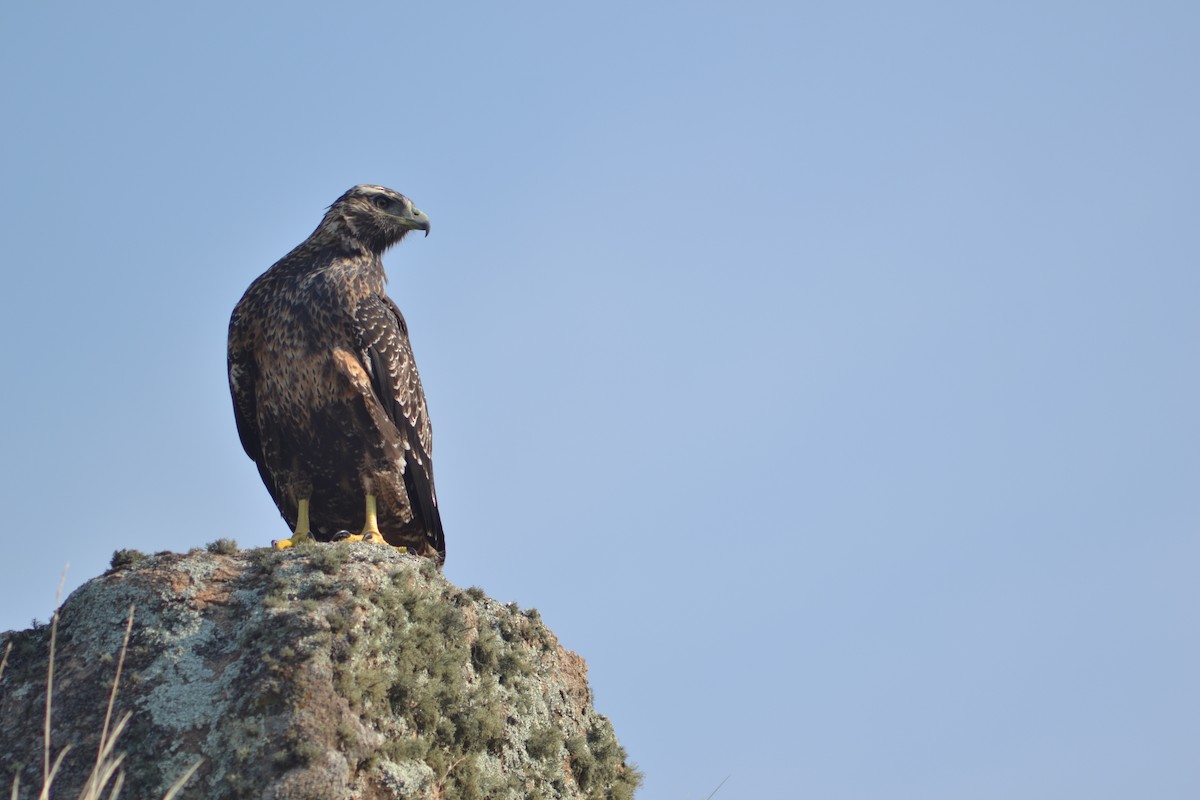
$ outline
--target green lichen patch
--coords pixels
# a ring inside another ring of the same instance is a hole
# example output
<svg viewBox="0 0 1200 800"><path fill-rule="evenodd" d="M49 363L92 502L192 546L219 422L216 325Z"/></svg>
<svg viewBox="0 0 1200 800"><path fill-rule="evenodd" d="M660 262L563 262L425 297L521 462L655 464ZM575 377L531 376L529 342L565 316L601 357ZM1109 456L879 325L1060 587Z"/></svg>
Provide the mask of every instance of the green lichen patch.
<svg viewBox="0 0 1200 800"><path fill-rule="evenodd" d="M326 574L336 574L349 555L349 548L353 546L348 543L336 543L318 547L310 557L312 565Z"/></svg>

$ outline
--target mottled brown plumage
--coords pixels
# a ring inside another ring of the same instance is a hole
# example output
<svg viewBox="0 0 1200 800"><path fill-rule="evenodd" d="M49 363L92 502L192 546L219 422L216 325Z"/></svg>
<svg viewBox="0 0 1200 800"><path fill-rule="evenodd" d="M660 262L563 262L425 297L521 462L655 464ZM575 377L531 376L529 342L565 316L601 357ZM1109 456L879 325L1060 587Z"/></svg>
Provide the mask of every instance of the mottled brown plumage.
<svg viewBox="0 0 1200 800"><path fill-rule="evenodd" d="M384 290L385 275L380 255L412 230L429 231L429 219L404 196L380 186L359 185L346 192L330 208L313 234L253 282L234 310L229 328L228 367L236 421L243 448L255 462L275 503L293 531L303 534L304 500L311 519L311 534L319 540L330 540L340 531L366 531L364 497L377 498L379 532L387 542L444 562L445 544L433 483L431 429L425 400L402 314Z"/></svg>

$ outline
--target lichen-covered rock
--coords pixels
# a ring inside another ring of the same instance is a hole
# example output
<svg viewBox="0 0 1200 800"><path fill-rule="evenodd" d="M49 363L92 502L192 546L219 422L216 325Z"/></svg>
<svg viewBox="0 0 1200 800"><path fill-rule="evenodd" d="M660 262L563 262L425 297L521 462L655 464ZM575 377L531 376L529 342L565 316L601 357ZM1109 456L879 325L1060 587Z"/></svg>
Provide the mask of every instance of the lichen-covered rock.
<svg viewBox="0 0 1200 800"><path fill-rule="evenodd" d="M55 664L52 752L73 745L54 784L54 796L75 797L93 765L129 608L135 606L135 619L114 716L128 709L133 716L116 749L125 752L125 797L160 798L176 777L201 757L204 762L179 797L284 800L347 798L630 798L639 779L605 718L593 711L584 660L562 648L537 615L452 586L426 561L381 546L341 543L287 551L257 550L236 553L227 545L184 555L117 553L112 571L80 587L61 608ZM23 797L34 798L42 780L42 736L50 629L0 633L0 653L12 642L8 667L0 679L0 793L6 794L18 773Z"/></svg>

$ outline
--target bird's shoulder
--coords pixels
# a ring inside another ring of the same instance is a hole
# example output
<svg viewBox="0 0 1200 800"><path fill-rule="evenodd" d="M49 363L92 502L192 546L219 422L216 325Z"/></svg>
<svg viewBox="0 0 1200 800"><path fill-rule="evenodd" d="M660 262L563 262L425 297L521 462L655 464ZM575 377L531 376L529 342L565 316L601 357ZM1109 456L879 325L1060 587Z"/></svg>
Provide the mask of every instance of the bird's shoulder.
<svg viewBox="0 0 1200 800"><path fill-rule="evenodd" d="M311 329L342 325L350 321L365 302L369 304L372 296L383 291L382 265L368 254L339 251L335 248L301 245L255 279L235 306L230 323L230 338L250 339L263 330L283 325Z"/></svg>

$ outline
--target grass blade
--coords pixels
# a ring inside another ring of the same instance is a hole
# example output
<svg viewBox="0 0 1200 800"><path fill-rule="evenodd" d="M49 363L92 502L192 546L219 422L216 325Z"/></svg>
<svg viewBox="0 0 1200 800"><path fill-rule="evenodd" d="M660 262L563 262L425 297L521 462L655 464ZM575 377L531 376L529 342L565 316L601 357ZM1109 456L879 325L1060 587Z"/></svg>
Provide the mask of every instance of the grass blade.
<svg viewBox="0 0 1200 800"><path fill-rule="evenodd" d="M708 797L706 800L710 800L720 789L728 780L731 776L730 774L718 784L718 785Z"/></svg>
<svg viewBox="0 0 1200 800"><path fill-rule="evenodd" d="M116 800L123 786L125 778L125 773L122 771L117 774L117 778L114 782L112 790L109 796L109 800Z"/></svg>
<svg viewBox="0 0 1200 800"><path fill-rule="evenodd" d="M179 777L164 796L163 800L172 800L175 796L184 786L192 776L196 772L203 762L203 758L197 760L194 764Z"/></svg>
<svg viewBox="0 0 1200 800"><path fill-rule="evenodd" d="M49 770L41 791L38 796L38 800L49 800L49 793L55 777L61 765L64 758L71 749L71 745L67 744L60 752L56 758L53 765Z"/></svg>
<svg viewBox="0 0 1200 800"><path fill-rule="evenodd" d="M122 765L126 754L122 753L114 759L105 761L98 774L94 773L88 785L80 796L79 800L99 800L105 788Z"/></svg>
<svg viewBox="0 0 1200 800"><path fill-rule="evenodd" d="M56 594L55 603L55 610L52 617L49 651L44 727L43 772L43 793L47 793L51 780L50 763L51 741L51 719L53 684L54 660L56 641L56 636L62 592L67 574L69 564L64 568ZM58 760L61 762L61 752Z"/></svg>
<svg viewBox="0 0 1200 800"><path fill-rule="evenodd" d="M121 648L119 653L113 685L110 694L97 753L95 765L87 785L87 796L98 796L107 780L98 784L96 782L101 771L102 763L111 751L119 732L115 732L110 739L109 728L123 666L129 643L134 616L135 607L131 604L129 614ZM128 719L128 713L117 727L122 728Z"/></svg>

